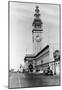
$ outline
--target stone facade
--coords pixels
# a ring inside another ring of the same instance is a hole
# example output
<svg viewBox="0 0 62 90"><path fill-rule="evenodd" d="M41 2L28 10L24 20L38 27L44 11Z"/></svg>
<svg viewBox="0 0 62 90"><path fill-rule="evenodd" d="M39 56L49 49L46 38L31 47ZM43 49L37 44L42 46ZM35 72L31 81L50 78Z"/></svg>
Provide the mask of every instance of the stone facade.
<svg viewBox="0 0 62 90"><path fill-rule="evenodd" d="M32 26L33 26L32 34L33 46L33 54L32 55L28 54L29 55L25 56L24 60L26 64L27 61L27 69L30 69L28 67L31 63L33 66L33 70L37 69L45 71L43 70L45 70L49 67L47 66L50 66L50 68L53 72L53 74L55 74L59 75L60 73L60 56L59 49L59 45L55 43L55 48L53 42L52 44L48 43L45 45L44 46L42 49L42 42L45 42L41 39L43 39L42 36L43 31L42 26L43 23L41 19L40 20L39 8L37 5L35 11L34 17L35 16ZM58 57L59 55L59 59Z"/></svg>

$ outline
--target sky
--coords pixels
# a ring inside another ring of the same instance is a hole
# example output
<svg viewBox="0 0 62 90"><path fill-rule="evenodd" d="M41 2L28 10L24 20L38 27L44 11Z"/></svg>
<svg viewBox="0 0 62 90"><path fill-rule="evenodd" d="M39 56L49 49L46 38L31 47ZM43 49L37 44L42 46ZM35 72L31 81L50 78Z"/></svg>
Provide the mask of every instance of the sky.
<svg viewBox="0 0 62 90"><path fill-rule="evenodd" d="M10 14L10 31L9 29L10 35L10 68L14 68L14 69L18 70L18 69L20 66L20 64L24 65L24 58L26 54L26 53L29 54L33 53L33 49L32 36L32 31L33 27L32 25L34 18L35 8L37 4L39 7L41 16L40 17L43 23L43 34L42 45L42 49L46 44L50 43L51 45L55 43L56 45L59 44L59 5L44 4L40 4L26 3L10 2L9 8L10 12L9 10ZM26 51L27 48L27 52Z"/></svg>

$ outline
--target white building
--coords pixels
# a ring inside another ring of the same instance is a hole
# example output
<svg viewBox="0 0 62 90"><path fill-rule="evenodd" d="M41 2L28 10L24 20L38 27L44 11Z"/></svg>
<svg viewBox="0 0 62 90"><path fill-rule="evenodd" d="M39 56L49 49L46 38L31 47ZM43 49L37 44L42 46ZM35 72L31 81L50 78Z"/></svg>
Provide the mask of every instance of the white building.
<svg viewBox="0 0 62 90"><path fill-rule="evenodd" d="M51 39L49 34L46 30L45 31L43 26L42 28L43 24L43 23L40 18L39 8L37 5L35 11L34 17L35 16L32 26L34 27L32 31L33 46L33 55L28 56L30 55L28 55L26 56L24 60L25 60L25 64L27 62L29 67L30 63L34 66L34 69L39 68L37 69L45 70L48 66L49 65L51 70L52 70L54 74L59 74L60 70L60 60L58 57L57 60L55 60L54 55L53 55L56 50L57 50L59 54L60 49L59 48L59 42L60 44L59 40L58 40L54 38L53 37L53 33L51 32L52 37ZM59 34L58 37L59 39Z"/></svg>

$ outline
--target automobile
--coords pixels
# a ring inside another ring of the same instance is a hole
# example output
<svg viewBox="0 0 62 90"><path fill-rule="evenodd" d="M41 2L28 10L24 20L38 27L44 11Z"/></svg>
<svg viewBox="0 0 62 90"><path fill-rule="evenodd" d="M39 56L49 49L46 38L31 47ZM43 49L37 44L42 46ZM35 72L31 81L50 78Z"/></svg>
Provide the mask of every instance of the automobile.
<svg viewBox="0 0 62 90"><path fill-rule="evenodd" d="M41 69L36 69L36 72L39 72L40 70Z"/></svg>
<svg viewBox="0 0 62 90"><path fill-rule="evenodd" d="M35 74L39 74L37 75L42 74L43 74L43 70L37 70L37 72L32 72Z"/></svg>
<svg viewBox="0 0 62 90"><path fill-rule="evenodd" d="M43 70L40 70L36 73L39 74L43 74Z"/></svg>
<svg viewBox="0 0 62 90"><path fill-rule="evenodd" d="M53 75L53 74L52 70L45 70L44 73L46 75Z"/></svg>
<svg viewBox="0 0 62 90"><path fill-rule="evenodd" d="M43 73L43 70L40 70L39 73Z"/></svg>

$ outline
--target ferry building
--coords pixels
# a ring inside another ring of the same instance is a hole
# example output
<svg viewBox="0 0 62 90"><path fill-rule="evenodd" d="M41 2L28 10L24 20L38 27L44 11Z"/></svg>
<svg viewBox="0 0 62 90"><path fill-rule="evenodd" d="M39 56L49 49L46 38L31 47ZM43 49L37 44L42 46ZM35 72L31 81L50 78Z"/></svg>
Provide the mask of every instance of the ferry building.
<svg viewBox="0 0 62 90"><path fill-rule="evenodd" d="M59 48L54 48L53 49L53 44L51 45L50 43L44 44L44 47L42 47L43 41L44 43L43 38L43 32L44 34L43 29L43 22L40 17L41 15L40 16L40 11L38 6L36 6L35 10L34 19L32 25L33 26L32 35L33 49L33 54L27 54L24 59L24 61L27 67L26 69L28 69L29 65L32 64L34 69L33 70L33 71L37 69L41 70L45 70L49 67L47 66L50 66L50 68L53 72L53 74L59 74L60 72L60 54L59 50L60 52ZM57 45L54 47L58 46L56 47L59 47L58 44L54 44ZM47 38L46 35L45 37Z"/></svg>

